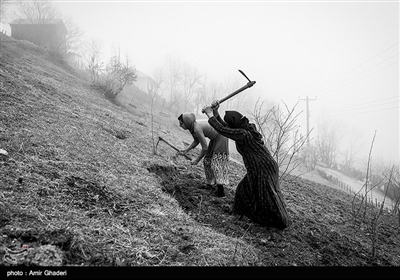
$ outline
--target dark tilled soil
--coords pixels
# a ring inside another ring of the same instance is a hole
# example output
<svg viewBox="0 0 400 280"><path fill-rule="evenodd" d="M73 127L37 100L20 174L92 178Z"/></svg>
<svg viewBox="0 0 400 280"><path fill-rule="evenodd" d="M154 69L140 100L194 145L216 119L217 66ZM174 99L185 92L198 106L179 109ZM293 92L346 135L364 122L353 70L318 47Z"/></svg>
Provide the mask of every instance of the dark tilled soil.
<svg viewBox="0 0 400 280"><path fill-rule="evenodd" d="M215 188L208 187L205 183L202 166L191 167L176 165L154 165L147 167L149 171L157 175L162 186L162 190L176 199L184 210L198 222L209 227L222 234L233 237L241 238L258 249L263 265L276 266L358 266L381 265L385 266L398 265L399 257L399 240L396 226L393 219L386 213L380 225L382 230L378 233L378 240L386 240L378 245L379 249L375 258L371 257L371 241L367 238L370 234L367 224L360 227L352 222L351 205L351 196L338 190L314 182L293 177L289 175L281 184L281 189L285 198L289 212L293 221L290 227L282 231L272 228L267 228L251 222L248 218L234 215L231 210L235 193L235 186L245 173L244 167L236 163L230 162L231 180L230 185L225 187L225 197L221 198L217 197ZM397 256L393 256L393 252L397 252Z"/></svg>

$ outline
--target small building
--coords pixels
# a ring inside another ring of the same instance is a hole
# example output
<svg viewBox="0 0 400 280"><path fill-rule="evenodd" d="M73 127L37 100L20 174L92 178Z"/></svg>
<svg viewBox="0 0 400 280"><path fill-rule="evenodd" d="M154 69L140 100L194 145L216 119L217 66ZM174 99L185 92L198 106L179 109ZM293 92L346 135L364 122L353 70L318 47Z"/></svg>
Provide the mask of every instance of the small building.
<svg viewBox="0 0 400 280"><path fill-rule="evenodd" d="M26 40L52 51L55 51L61 53L66 53L66 36L68 33L66 28L62 19L35 20L21 19L17 19L10 23L11 31L11 36L16 39L21 40Z"/></svg>
<svg viewBox="0 0 400 280"><path fill-rule="evenodd" d="M11 28L9 24L7 23L0 22L0 32L6 35L10 36L11 32Z"/></svg>
<svg viewBox="0 0 400 280"><path fill-rule="evenodd" d="M140 90L148 94L152 92L152 90L156 88L158 85L156 81L154 81L154 79L142 72L138 70L137 71L137 78L135 82L132 83Z"/></svg>

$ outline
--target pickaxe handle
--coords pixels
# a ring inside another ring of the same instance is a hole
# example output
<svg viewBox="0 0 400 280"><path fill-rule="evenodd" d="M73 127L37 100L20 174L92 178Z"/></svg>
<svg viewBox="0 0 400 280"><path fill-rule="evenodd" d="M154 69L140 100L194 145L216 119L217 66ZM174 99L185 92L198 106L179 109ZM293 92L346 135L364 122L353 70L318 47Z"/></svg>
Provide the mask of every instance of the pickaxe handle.
<svg viewBox="0 0 400 280"><path fill-rule="evenodd" d="M251 81L244 73L242 70L238 70L249 82L244 86L234 92L219 100L218 99L218 104L220 104L236 95L241 92L247 89L248 88L252 87L256 82L255 81ZM213 109L216 106L212 106Z"/></svg>
<svg viewBox="0 0 400 280"><path fill-rule="evenodd" d="M161 137L159 135L159 141L163 141L164 142L175 150L179 152L180 152L180 150L167 141ZM189 160L192 160L190 157L185 154L182 155Z"/></svg>
<svg viewBox="0 0 400 280"><path fill-rule="evenodd" d="M248 88L252 87L256 82L254 81L249 81L246 85L232 93L226 96L218 101L219 103L220 104L225 101L231 98L241 92L247 89Z"/></svg>

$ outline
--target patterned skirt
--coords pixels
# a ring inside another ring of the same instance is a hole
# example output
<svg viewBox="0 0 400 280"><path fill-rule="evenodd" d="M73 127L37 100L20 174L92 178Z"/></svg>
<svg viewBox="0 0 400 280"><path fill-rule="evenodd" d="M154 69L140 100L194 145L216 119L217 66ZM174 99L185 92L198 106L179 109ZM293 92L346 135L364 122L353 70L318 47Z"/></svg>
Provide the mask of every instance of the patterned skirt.
<svg viewBox="0 0 400 280"><path fill-rule="evenodd" d="M208 147L208 151L203 160L204 168L207 184L221 184L225 185L229 184L228 164L229 162L229 153L228 138L221 135L219 135L214 139L210 140Z"/></svg>

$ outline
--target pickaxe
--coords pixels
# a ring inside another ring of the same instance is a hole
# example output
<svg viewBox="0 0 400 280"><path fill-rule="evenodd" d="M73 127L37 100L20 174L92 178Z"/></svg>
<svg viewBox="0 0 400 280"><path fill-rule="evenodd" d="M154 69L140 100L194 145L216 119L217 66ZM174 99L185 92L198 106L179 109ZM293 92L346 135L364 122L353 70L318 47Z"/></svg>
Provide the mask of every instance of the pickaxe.
<svg viewBox="0 0 400 280"><path fill-rule="evenodd" d="M178 152L180 152L180 150L167 141L161 137L159 135L159 139L156 146L158 145L159 141L163 141L164 142ZM186 159L191 160L193 160L190 157L185 154L180 154L183 155Z"/></svg>
<svg viewBox="0 0 400 280"><path fill-rule="evenodd" d="M256 82L257 81L252 81L246 76L242 70L238 70L249 82L244 86L230 94L223 98L219 100L218 99L218 104L220 104L225 101L231 98L241 92L247 89L248 88L252 87Z"/></svg>

